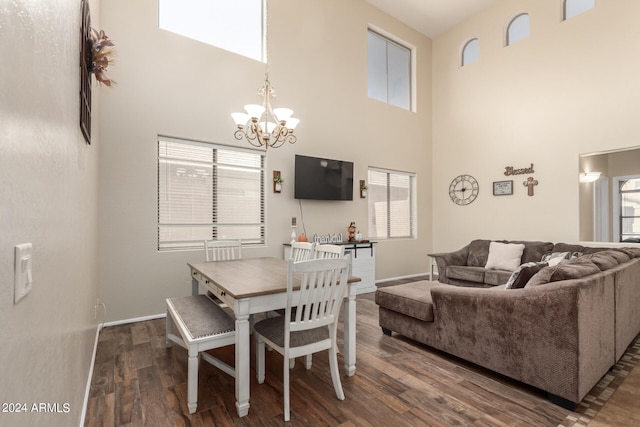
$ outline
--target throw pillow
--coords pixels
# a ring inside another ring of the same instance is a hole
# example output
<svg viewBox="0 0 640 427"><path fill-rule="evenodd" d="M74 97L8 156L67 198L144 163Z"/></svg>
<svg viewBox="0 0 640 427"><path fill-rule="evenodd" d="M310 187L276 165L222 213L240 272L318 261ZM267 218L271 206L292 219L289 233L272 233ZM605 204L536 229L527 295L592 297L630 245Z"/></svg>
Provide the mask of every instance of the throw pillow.
<svg viewBox="0 0 640 427"><path fill-rule="evenodd" d="M559 264L571 258L571 252L554 252L552 253L548 253L542 256L541 262L547 262L551 266Z"/></svg>
<svg viewBox="0 0 640 427"><path fill-rule="evenodd" d="M531 278L537 273L544 267L548 266L548 263L539 262L541 263L529 262L531 263L526 263L520 266L518 270L512 274L512 276L507 284L506 289L519 289L524 288Z"/></svg>
<svg viewBox="0 0 640 427"><path fill-rule="evenodd" d="M520 265L522 256L525 246L524 244L510 244L491 241L489 248L489 254L485 267L487 269L504 270L512 271L516 270Z"/></svg>
<svg viewBox="0 0 640 427"><path fill-rule="evenodd" d="M548 284L553 273L558 269L559 265L554 266L548 266L544 267L529 280L526 285L526 288L530 288L543 285Z"/></svg>

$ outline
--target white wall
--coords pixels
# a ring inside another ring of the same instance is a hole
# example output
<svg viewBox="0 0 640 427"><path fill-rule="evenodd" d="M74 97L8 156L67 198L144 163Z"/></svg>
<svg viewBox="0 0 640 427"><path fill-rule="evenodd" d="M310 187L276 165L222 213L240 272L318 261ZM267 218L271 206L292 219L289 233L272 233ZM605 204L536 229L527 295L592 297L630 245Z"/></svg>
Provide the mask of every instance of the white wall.
<svg viewBox="0 0 640 427"><path fill-rule="evenodd" d="M28 413L0 413L0 426L72 426L79 422L95 337L94 306L97 294L97 157L100 141L95 132L93 145L86 145L79 127L79 57L80 1L72 0L15 2L8 0L0 0L0 139L0 294L0 403L26 403ZM13 304L14 245L28 242L33 243L33 290L17 304ZM31 413L33 403L48 403L62 413ZM97 3L92 5L97 12Z"/></svg>
<svg viewBox="0 0 640 427"><path fill-rule="evenodd" d="M632 0L598 1L594 9L562 22L561 17L562 1L499 0L488 9L434 40L434 104L433 163L434 249L440 251L460 248L474 238L533 239L575 242L579 237L579 154L637 146L640 130L637 113L640 109L640 58L635 54L640 33L636 18L640 12L640 2ZM514 196L492 196L492 182L507 179L503 174L505 166L526 167L531 163L536 167L534 176L539 182L533 197L528 197L522 182L530 175L514 176ZM467 207L456 206L448 198L448 185L454 177L463 173L471 174L479 180L481 191L476 201ZM508 21L520 12L529 12L531 21L530 38L504 48L503 35ZM458 61L462 44L472 36L480 39L480 60L461 68Z"/></svg>
<svg viewBox="0 0 640 427"><path fill-rule="evenodd" d="M244 250L242 256L283 256L283 243L289 241L291 216L301 217L297 201L293 197L293 162L295 153L354 161L356 182L366 178L368 165L418 173L419 239L379 242L377 256L377 278L387 278L426 272L431 237L431 41L367 4L364 0L269 0L269 78L277 93L275 104L293 108L301 122L296 131L298 143L267 152L267 176L280 169L285 180L282 194L271 193L271 182L267 182L267 247ZM153 0L111 0L102 4L101 17L105 29L117 46L117 61L111 74L118 84L102 98L102 141L100 148L99 220L101 297L108 307L110 321L163 313L165 297L190 293L190 281L186 262L203 260L201 251L157 252L157 157L156 138L158 134L229 144L249 145L233 138L234 124L229 114L256 100L256 90L264 80L264 64L157 29L157 2ZM370 23L400 37L418 48L417 113L411 113L367 98L367 27ZM343 232L353 220L367 237L367 202L357 197L353 202L302 201L307 235Z"/></svg>

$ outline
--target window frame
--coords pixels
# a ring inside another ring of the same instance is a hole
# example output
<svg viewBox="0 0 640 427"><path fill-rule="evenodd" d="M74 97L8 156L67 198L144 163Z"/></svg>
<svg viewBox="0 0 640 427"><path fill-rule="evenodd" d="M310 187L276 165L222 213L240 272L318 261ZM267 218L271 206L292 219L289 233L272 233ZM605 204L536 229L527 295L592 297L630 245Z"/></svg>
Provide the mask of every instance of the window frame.
<svg viewBox="0 0 640 427"><path fill-rule="evenodd" d="M243 246L266 246L266 201L267 197L266 190L266 150L239 147L235 146L183 138L169 137L159 134L156 139L157 158L156 163L157 168L156 233L156 248L158 252L165 252L189 250L202 250L203 240L241 240ZM212 150L211 164L213 173L211 185L211 223L194 223L182 221L174 222L161 222L161 198L163 194L161 190L161 174L162 168L161 145L166 142L187 146L202 147ZM220 199L216 197L221 187L218 183L220 175L214 172L218 169L242 169L242 166L236 166L228 164L222 164L218 159L218 151L245 153L259 155L259 167L248 168L259 172L259 200L253 208L259 210L259 221L254 223L243 223L233 224L218 222L219 212L216 208ZM211 226L211 235L204 239L190 239L186 240L172 239L161 241L161 227L172 227L170 226L201 228L205 226ZM221 227L235 227L254 226L259 228L258 235L250 239L243 238L236 236L229 236L219 239L215 232Z"/></svg>
<svg viewBox="0 0 640 427"><path fill-rule="evenodd" d="M191 19L184 21L175 20L176 10L171 8L172 4L167 4L167 11L163 12L163 1L171 2L171 0L156 0L158 9L158 29L166 31L230 52L265 63L267 62L266 42L267 30L267 0L251 0L259 3L260 41L250 43L246 40L229 43L229 41L236 40L243 34L253 34L248 30L256 27L255 22L247 27L241 24L247 21L247 9L235 9L221 2L213 2L209 3L213 10L199 10L198 19L204 18L213 21L219 20L218 25L214 22L195 22ZM222 35L211 32L211 28L224 27L230 31ZM178 8L186 7L180 1L176 0ZM237 0L226 0L236 6L238 6ZM257 14L257 10L251 9L252 13ZM246 46L251 46L250 50Z"/></svg>
<svg viewBox="0 0 640 427"><path fill-rule="evenodd" d="M460 66L463 67L479 60L479 38L475 37L472 37L465 42L461 50ZM476 55L472 57L468 57L467 52L468 54L468 48L475 42L476 47Z"/></svg>
<svg viewBox="0 0 640 427"><path fill-rule="evenodd" d="M620 177L616 180L617 190L618 190L617 195L618 227L618 241L622 242L626 236L629 237L640 237L638 234L630 234L624 232L624 219L635 218L640 220L640 215L625 215L623 208L623 194L640 194L640 188L629 190L623 190L623 188L627 182L640 180L640 175L634 175L636 176L624 177Z"/></svg>
<svg viewBox="0 0 640 427"><path fill-rule="evenodd" d="M417 106L416 98L417 90L417 77L416 79L417 69L416 50L415 46L380 28L370 24L367 28L367 41L370 32L387 42L387 45L391 44L407 50L409 53L409 89L408 87L409 98L408 107L400 106L389 102L389 95L387 91L386 101L378 98L371 97L369 94L369 75L370 73L369 64L367 64L367 75L368 79L367 90L367 96L372 99L412 112L417 112ZM389 86L389 80L387 75L387 89ZM367 54L369 57L370 53L367 46ZM388 68L388 60L387 62L387 70Z"/></svg>
<svg viewBox="0 0 640 427"><path fill-rule="evenodd" d="M574 2L578 3L580 0L564 0L562 3L562 20L565 21L575 17L581 14L590 10L594 9L596 5L596 0L593 0L593 5L585 8L584 6L580 5L580 7L567 5L569 3ZM568 16L567 13L571 7L576 7L576 10L570 11L573 13Z"/></svg>
<svg viewBox="0 0 640 427"><path fill-rule="evenodd" d="M505 36L505 47L513 45L513 44L526 39L531 36L531 19L529 13L525 12L521 12L512 17L509 21L506 27ZM526 36L523 36L515 40L511 40L512 38L511 30L515 22L526 16L527 18L527 32Z"/></svg>
<svg viewBox="0 0 640 427"><path fill-rule="evenodd" d="M373 239L381 240L417 239L417 175L412 172L402 171L376 167L368 167L367 174L368 186L367 199L367 220L369 236ZM409 221L409 235L392 235L392 229L393 223L392 219L391 186L391 175L397 175L409 178L409 193L408 197L409 205L408 211ZM385 236L377 235L377 230L372 230L372 203L373 189L374 185L371 179L371 172L386 174L386 185L387 189L386 200L386 215Z"/></svg>

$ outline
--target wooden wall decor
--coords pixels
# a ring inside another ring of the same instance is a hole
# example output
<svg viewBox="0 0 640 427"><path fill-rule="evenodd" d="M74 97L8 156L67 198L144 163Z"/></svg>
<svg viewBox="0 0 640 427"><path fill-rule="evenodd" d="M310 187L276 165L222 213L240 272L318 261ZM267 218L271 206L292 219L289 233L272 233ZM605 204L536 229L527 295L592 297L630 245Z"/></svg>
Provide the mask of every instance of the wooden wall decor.
<svg viewBox="0 0 640 427"><path fill-rule="evenodd" d="M92 91L92 82L90 70L92 59L92 44L90 14L88 0L82 0L81 4L82 12L81 10L80 49L80 90L79 94L80 100L80 126L83 135L87 143L91 145L91 113Z"/></svg>
<svg viewBox="0 0 640 427"><path fill-rule="evenodd" d="M282 188L282 184L284 180L281 175L281 171L274 170L273 173L273 192L276 193L281 193Z"/></svg>

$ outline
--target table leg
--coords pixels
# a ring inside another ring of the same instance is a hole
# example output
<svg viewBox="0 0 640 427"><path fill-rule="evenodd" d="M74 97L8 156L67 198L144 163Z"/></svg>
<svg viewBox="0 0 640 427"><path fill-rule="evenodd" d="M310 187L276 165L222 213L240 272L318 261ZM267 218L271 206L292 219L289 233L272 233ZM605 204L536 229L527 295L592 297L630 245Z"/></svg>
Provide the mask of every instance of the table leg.
<svg viewBox="0 0 640 427"><path fill-rule="evenodd" d="M250 341L249 302L245 300L236 301L236 320L235 324L236 330L235 361L235 386L236 408L239 417L247 416L249 410L250 384Z"/></svg>
<svg viewBox="0 0 640 427"><path fill-rule="evenodd" d="M199 293L199 282L195 277L193 278L192 279L192 294L193 296L197 296Z"/></svg>
<svg viewBox="0 0 640 427"><path fill-rule="evenodd" d="M356 366L356 303L355 286L352 291L351 287L350 287L348 296L343 304L344 337L344 371L347 376L352 376L355 374Z"/></svg>

